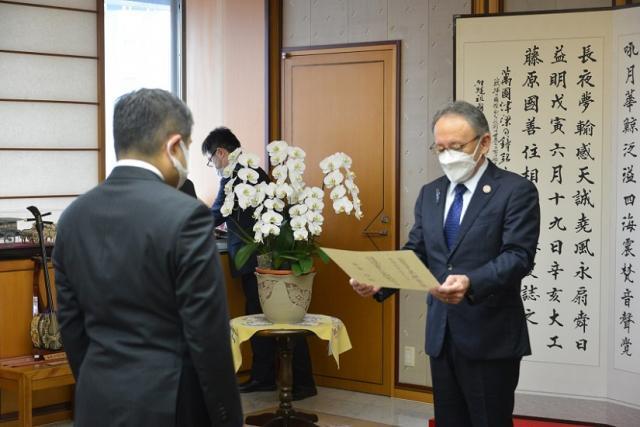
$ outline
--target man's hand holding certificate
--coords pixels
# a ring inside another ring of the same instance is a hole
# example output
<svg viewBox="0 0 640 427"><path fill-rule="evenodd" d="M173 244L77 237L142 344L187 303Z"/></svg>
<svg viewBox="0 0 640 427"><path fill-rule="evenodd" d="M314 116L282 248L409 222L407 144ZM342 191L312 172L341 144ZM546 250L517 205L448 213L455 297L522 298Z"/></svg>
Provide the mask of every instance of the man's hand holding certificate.
<svg viewBox="0 0 640 427"><path fill-rule="evenodd" d="M468 277L464 275L450 275L445 282L441 285L412 250L388 251L351 251L326 248L321 248L347 275L351 276L350 284L359 295L366 297L374 295L382 288L390 288L427 291L443 302L450 304L458 304L463 298L469 287Z"/></svg>
<svg viewBox="0 0 640 427"><path fill-rule="evenodd" d="M327 248L323 248L324 252L346 273L357 282L379 288L383 287L388 288L419 290L428 291L433 288L438 287L439 283L431 273L413 252L408 250L394 251L351 251Z"/></svg>

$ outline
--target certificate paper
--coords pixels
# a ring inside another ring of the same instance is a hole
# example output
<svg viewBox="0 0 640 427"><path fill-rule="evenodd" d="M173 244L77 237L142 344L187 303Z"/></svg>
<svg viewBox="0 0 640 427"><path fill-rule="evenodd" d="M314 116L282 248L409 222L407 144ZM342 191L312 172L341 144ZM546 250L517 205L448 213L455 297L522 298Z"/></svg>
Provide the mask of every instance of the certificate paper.
<svg viewBox="0 0 640 427"><path fill-rule="evenodd" d="M386 251L354 251L326 248L321 248L347 275L361 283L381 287L427 291L440 285L435 278L413 251L408 250Z"/></svg>

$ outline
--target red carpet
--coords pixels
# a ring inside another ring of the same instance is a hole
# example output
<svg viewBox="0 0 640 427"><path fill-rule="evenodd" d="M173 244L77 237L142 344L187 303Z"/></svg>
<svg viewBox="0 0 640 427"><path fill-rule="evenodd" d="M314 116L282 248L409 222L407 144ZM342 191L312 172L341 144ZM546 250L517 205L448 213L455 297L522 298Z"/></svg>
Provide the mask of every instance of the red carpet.
<svg viewBox="0 0 640 427"><path fill-rule="evenodd" d="M514 416L514 427L612 427L605 424L590 423L549 419L534 417L524 417ZM435 419L430 419L427 427L436 427Z"/></svg>

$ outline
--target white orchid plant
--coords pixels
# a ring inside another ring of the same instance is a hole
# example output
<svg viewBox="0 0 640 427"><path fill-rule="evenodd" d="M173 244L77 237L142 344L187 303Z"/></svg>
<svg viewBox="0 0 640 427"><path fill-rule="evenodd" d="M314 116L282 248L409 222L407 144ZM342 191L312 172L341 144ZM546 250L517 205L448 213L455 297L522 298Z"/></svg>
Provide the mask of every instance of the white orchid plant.
<svg viewBox="0 0 640 427"><path fill-rule="evenodd" d="M225 186L225 198L221 211L223 216L229 216L236 207L243 209L252 208L255 221L252 237L248 231L242 237L246 244L237 254L234 261L238 268L245 264L253 253L269 254L273 268L289 267L297 275L309 273L313 267L313 257L318 256L325 264L329 259L317 244L316 239L322 232L325 188L330 190L330 197L334 211L338 214L352 214L358 219L362 218L359 190L354 181L355 175L351 170L352 159L340 151L320 161L320 167L324 175L323 187L307 186L303 179L306 153L299 147L289 145L284 141L274 141L266 146L272 168L272 182L258 182L259 157L238 148L229 155L229 164L223 169L223 176L230 179Z"/></svg>

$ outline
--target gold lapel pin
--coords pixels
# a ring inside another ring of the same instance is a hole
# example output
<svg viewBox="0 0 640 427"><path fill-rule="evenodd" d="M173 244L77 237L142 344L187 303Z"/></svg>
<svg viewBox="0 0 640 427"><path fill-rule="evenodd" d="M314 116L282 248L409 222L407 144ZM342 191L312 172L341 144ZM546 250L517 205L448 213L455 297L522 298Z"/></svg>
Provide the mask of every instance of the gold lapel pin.
<svg viewBox="0 0 640 427"><path fill-rule="evenodd" d="M492 190L491 186L489 185L484 185L483 188L483 192L487 194L491 192Z"/></svg>

